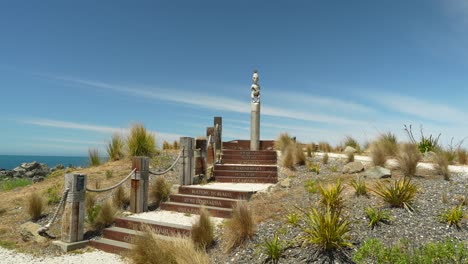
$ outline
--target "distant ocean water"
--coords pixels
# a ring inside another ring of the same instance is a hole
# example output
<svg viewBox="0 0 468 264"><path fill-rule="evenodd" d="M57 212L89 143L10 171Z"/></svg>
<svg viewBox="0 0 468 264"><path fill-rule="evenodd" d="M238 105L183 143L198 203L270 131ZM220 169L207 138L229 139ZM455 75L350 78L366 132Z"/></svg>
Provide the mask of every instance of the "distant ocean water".
<svg viewBox="0 0 468 264"><path fill-rule="evenodd" d="M79 166L84 167L88 166L88 157L79 157L57 156L43 156L21 155L0 155L0 168L2 169L11 170L18 166L22 163L27 162L31 162L36 161L40 163L45 163L51 168L55 167L56 165L61 164L66 167L70 165L77 167Z"/></svg>

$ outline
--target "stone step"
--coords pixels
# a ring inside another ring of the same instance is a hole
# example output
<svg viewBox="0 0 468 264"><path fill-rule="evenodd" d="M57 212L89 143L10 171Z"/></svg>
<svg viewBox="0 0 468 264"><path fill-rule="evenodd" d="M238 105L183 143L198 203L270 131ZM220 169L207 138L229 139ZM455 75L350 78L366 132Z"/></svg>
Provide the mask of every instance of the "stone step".
<svg viewBox="0 0 468 264"><path fill-rule="evenodd" d="M241 171L245 172L262 171L272 171L277 172L279 168L275 165L232 165L216 164L214 167L214 171Z"/></svg>
<svg viewBox="0 0 468 264"><path fill-rule="evenodd" d="M277 177L278 172L274 171L237 171L219 170L215 170L214 172L214 176L220 175L224 176L241 177L259 177L264 178L273 177Z"/></svg>
<svg viewBox="0 0 468 264"><path fill-rule="evenodd" d="M241 183L277 183L278 181L277 177L266 177L268 178L262 177L263 178L257 177L241 177L223 176L216 176L215 179L218 182L222 182Z"/></svg>
<svg viewBox="0 0 468 264"><path fill-rule="evenodd" d="M124 254L129 251L132 247L132 245L128 243L109 239L105 238L100 238L102 239L94 240L90 240L90 245L93 247L106 252L116 254L120 254L120 255Z"/></svg>
<svg viewBox="0 0 468 264"><path fill-rule="evenodd" d="M235 159L231 159L223 158L222 161L223 164L251 164L256 165L260 164L265 165L275 165L277 164L277 160L276 159L272 160L249 160Z"/></svg>
<svg viewBox="0 0 468 264"><path fill-rule="evenodd" d="M224 198L213 197L203 196L192 195L180 194L174 194L170 195L170 201L172 202L189 204L193 204L209 206L227 208L232 208L236 205L239 200Z"/></svg>
<svg viewBox="0 0 468 264"><path fill-rule="evenodd" d="M223 149L242 150L250 150L250 140L232 140L234 141L223 142L222 147L223 145ZM274 140L260 140L260 144L259 149L262 150L273 149L274 145Z"/></svg>
<svg viewBox="0 0 468 264"><path fill-rule="evenodd" d="M183 203L169 202L164 202L159 206L163 210L174 211L184 213L195 214L199 214L201 206L202 205L187 204ZM228 218L231 217L232 213L232 209L217 207L209 206L205 206L205 207L208 211L212 217Z"/></svg>
<svg viewBox="0 0 468 264"><path fill-rule="evenodd" d="M223 190L207 188L200 187L180 186L179 189L179 194L195 195L200 196L216 197L223 198L235 199L246 200L250 198L253 193L254 192L242 191Z"/></svg>
<svg viewBox="0 0 468 264"><path fill-rule="evenodd" d="M224 154L224 152L222 155L222 159L244 160L260 161L267 160L277 160L277 157L275 156L257 155L246 155L228 154Z"/></svg>
<svg viewBox="0 0 468 264"><path fill-rule="evenodd" d="M113 226L115 227L110 227L103 230L103 238L127 243L132 244L135 237L139 236L143 236L144 232L131 229L123 228ZM157 235L157 238L163 240L168 241L172 241L173 239L174 238L162 235Z"/></svg>
<svg viewBox="0 0 468 264"><path fill-rule="evenodd" d="M118 227L129 229L137 230L142 231L142 226L147 225L153 228L156 233L167 236L172 236L175 234L179 234L183 236L189 236L191 232L191 227L189 227L182 225L161 222L144 219L140 219L131 217L120 217L115 219L115 226Z"/></svg>
<svg viewBox="0 0 468 264"><path fill-rule="evenodd" d="M257 151L243 150L232 150L226 149L221 153L224 155L234 155L253 156L272 156L277 157L277 152L275 151L269 151L261 150Z"/></svg>

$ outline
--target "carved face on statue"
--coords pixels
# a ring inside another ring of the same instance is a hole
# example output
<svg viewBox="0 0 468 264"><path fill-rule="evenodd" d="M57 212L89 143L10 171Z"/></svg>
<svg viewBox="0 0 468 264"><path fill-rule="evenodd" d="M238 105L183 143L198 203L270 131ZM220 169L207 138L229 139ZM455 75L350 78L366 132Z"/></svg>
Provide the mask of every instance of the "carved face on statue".
<svg viewBox="0 0 468 264"><path fill-rule="evenodd" d="M258 73L256 71L253 73L253 77L252 77L254 85L255 84L257 84L259 79Z"/></svg>

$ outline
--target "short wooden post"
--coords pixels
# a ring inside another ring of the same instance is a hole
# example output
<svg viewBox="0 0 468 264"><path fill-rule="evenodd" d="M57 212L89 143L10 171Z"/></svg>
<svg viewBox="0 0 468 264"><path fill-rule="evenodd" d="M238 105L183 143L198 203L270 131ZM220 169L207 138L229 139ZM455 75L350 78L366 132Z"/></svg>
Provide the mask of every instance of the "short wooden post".
<svg viewBox="0 0 468 264"><path fill-rule="evenodd" d="M222 117L214 117L215 138L216 139L215 143L217 152L218 151L221 151L222 147ZM218 126L217 130L216 127L216 126Z"/></svg>
<svg viewBox="0 0 468 264"><path fill-rule="evenodd" d="M207 163L207 139L197 139L195 144L197 149L196 153L200 154L196 156L196 168L195 175L199 175L201 174L206 175Z"/></svg>
<svg viewBox="0 0 468 264"><path fill-rule="evenodd" d="M214 156L214 151L212 143L214 140L214 127L207 127L206 130L206 135L207 139L209 139L211 135L211 141L206 143L208 144L207 156L207 164L213 164L214 162L215 154Z"/></svg>
<svg viewBox="0 0 468 264"><path fill-rule="evenodd" d="M65 174L64 178L64 188L70 188L66 199L65 204L62 220L61 241L67 243L74 243L83 240L84 230L85 206L85 197L87 176L83 174Z"/></svg>
<svg viewBox="0 0 468 264"><path fill-rule="evenodd" d="M183 166L182 175L180 181L180 185L189 185L193 184L193 181L195 169L194 153L195 143L195 139L190 137L181 137L180 140L181 148L183 148L182 161Z"/></svg>
<svg viewBox="0 0 468 264"><path fill-rule="evenodd" d="M148 211L148 197L149 175L149 157L133 157L132 164L132 170L136 169L135 177L131 181L130 206L130 212L137 213L144 212Z"/></svg>

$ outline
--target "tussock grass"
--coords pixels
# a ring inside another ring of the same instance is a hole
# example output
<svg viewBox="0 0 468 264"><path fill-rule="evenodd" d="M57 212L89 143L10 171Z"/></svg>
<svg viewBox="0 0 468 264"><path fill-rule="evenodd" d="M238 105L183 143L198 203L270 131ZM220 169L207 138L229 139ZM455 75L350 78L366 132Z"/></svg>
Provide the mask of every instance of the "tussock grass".
<svg viewBox="0 0 468 264"><path fill-rule="evenodd" d="M298 225L299 215L294 212L292 212L288 214L286 218L287 218L287 222L295 226Z"/></svg>
<svg viewBox="0 0 468 264"><path fill-rule="evenodd" d="M170 143L168 141L164 140L162 145L162 149L165 150L170 150L172 147Z"/></svg>
<svg viewBox="0 0 468 264"><path fill-rule="evenodd" d="M375 166L384 166L387 159L387 155L385 151L385 149L383 145L377 142L375 142L371 145L370 150L370 154L372 161Z"/></svg>
<svg viewBox="0 0 468 264"><path fill-rule="evenodd" d="M416 172L416 168L418 163L421 159L422 158L420 153L416 145L412 144L403 144L397 157L398 163L399 163L399 167L401 171L405 177L410 177L414 176Z"/></svg>
<svg viewBox="0 0 468 264"><path fill-rule="evenodd" d="M101 162L99 155L99 151L96 149L89 149L88 152L88 158L89 166L94 167L94 166L98 166L102 163Z"/></svg>
<svg viewBox="0 0 468 264"><path fill-rule="evenodd" d="M315 151L315 145L316 144L312 143L308 145L307 145L306 149L307 157L312 157L312 156Z"/></svg>
<svg viewBox="0 0 468 264"><path fill-rule="evenodd" d="M42 214L43 208L43 202L42 198L37 192L33 192L28 198L27 200L28 204L28 213L33 221L35 222L35 221L39 220Z"/></svg>
<svg viewBox="0 0 468 264"><path fill-rule="evenodd" d="M439 219L440 222L446 223L450 226L454 225L459 229L461 229L461 222L463 218L463 207L462 209L463 204L458 205L458 206L448 209L444 212L440 214Z"/></svg>
<svg viewBox="0 0 468 264"><path fill-rule="evenodd" d="M369 220L369 227L373 228L372 229L376 226L379 225L380 222L388 223L391 219L389 212L384 210L379 209L375 208L369 207L365 209L366 215Z"/></svg>
<svg viewBox="0 0 468 264"><path fill-rule="evenodd" d="M355 192L356 196L367 195L367 188L365 180L358 176L350 181L351 186L355 189Z"/></svg>
<svg viewBox="0 0 468 264"><path fill-rule="evenodd" d="M339 179L336 184L327 184L325 188L320 183L318 189L321 195L320 202L326 207L331 209L332 210L337 210L337 211L341 209L343 204L342 191L343 193L344 187Z"/></svg>
<svg viewBox="0 0 468 264"><path fill-rule="evenodd" d="M416 186L411 182L411 178L406 178L392 181L394 183L384 184L378 181L374 188L373 192L379 196L392 207L403 207L411 211L412 211L411 205L418 190Z"/></svg>
<svg viewBox="0 0 468 264"><path fill-rule="evenodd" d="M123 187L124 186L119 186L115 191L113 194L113 202L116 207L120 209L122 209L129 205L130 203L130 198L125 191Z"/></svg>
<svg viewBox="0 0 468 264"><path fill-rule="evenodd" d="M223 249L225 252L229 252L236 247L242 245L246 240L251 238L255 233L256 227L253 218L252 213L244 202L239 202L233 210L232 218L227 220L224 228L223 237Z"/></svg>
<svg viewBox="0 0 468 264"><path fill-rule="evenodd" d="M127 143L128 153L129 156L146 156L150 157L156 154L156 144L154 135L146 130L146 128L141 124L136 124L131 127L130 133L127 139Z"/></svg>
<svg viewBox="0 0 468 264"><path fill-rule="evenodd" d="M200 216L198 220L192 227L191 238L194 243L197 247L201 249L205 249L209 247L213 244L214 238L214 227L212 222L211 222L209 213L206 208L202 207L200 210Z"/></svg>
<svg viewBox="0 0 468 264"><path fill-rule="evenodd" d="M328 153L324 153L324 155L322 157L322 163L324 164L328 164L329 158L329 154Z"/></svg>
<svg viewBox="0 0 468 264"><path fill-rule="evenodd" d="M361 148L360 145L356 139L350 136L346 136L344 141L343 143L344 147L349 146L353 148L359 153L361 152Z"/></svg>
<svg viewBox="0 0 468 264"><path fill-rule="evenodd" d="M468 154L467 150L463 149L462 150L461 148L457 150L457 159L459 164L464 165L468 163Z"/></svg>
<svg viewBox="0 0 468 264"><path fill-rule="evenodd" d="M319 142L318 147L319 150L323 152L327 152L328 153L332 151L332 149L331 145L327 142L321 141L323 142Z"/></svg>
<svg viewBox="0 0 468 264"><path fill-rule="evenodd" d="M292 145L291 145L285 149L282 156L282 166L286 168L293 169L294 169L294 151L295 151Z"/></svg>
<svg viewBox="0 0 468 264"><path fill-rule="evenodd" d="M328 251L353 246L349 242L349 237L348 233L350 230L349 222L346 217L342 216L340 210L333 210L328 207L326 209L320 211L314 208L313 208L308 212L304 212L303 219L305 224L301 228L304 234L302 240L303 244L308 244L316 246L323 251Z"/></svg>
<svg viewBox="0 0 468 264"><path fill-rule="evenodd" d="M105 202L100 209L94 222L92 225L96 230L100 230L109 226L114 222L117 212L117 211L110 202Z"/></svg>
<svg viewBox="0 0 468 264"><path fill-rule="evenodd" d="M175 237L173 241L167 241L159 239L154 231L148 227L145 226L143 236L138 236L134 241L134 246L129 253L129 258L132 264L210 264L210 258L203 250L197 249L192 240L179 237Z"/></svg>
<svg viewBox="0 0 468 264"><path fill-rule="evenodd" d="M296 142L295 147L295 164L298 165L305 165L306 157L302 148L301 144L297 144Z"/></svg>
<svg viewBox="0 0 468 264"><path fill-rule="evenodd" d="M354 153L347 153L347 162L350 163L350 162L354 162L355 158L355 157Z"/></svg>
<svg viewBox="0 0 468 264"><path fill-rule="evenodd" d="M275 141L274 144L274 148L282 152L286 150L290 145L294 144L294 140L290 137L288 133L281 133Z"/></svg>
<svg viewBox="0 0 468 264"><path fill-rule="evenodd" d="M174 141L172 146L174 150L178 150L179 148L179 142L175 140Z"/></svg>
<svg viewBox="0 0 468 264"><path fill-rule="evenodd" d="M450 179L450 172L448 167L449 165L449 160L448 160L446 155L441 151L437 151L433 157L433 163L434 161L436 171L438 175L441 175L445 178L443 179L449 181Z"/></svg>
<svg viewBox="0 0 468 264"><path fill-rule="evenodd" d="M123 159L125 155L124 151L125 143L121 135L119 134L114 134L111 139L107 146L107 153L110 161L115 161Z"/></svg>
<svg viewBox="0 0 468 264"><path fill-rule="evenodd" d="M160 176L159 176L155 178L155 183L151 191L151 196L155 202L157 207L159 207L160 203L168 200L170 194L171 188L171 184L166 181L164 177Z"/></svg>
<svg viewBox="0 0 468 264"><path fill-rule="evenodd" d="M396 157L398 153L398 143L397 138L392 132L386 132L388 133L381 134L376 141L371 144L371 157L374 165L383 167L387 159L391 157Z"/></svg>

